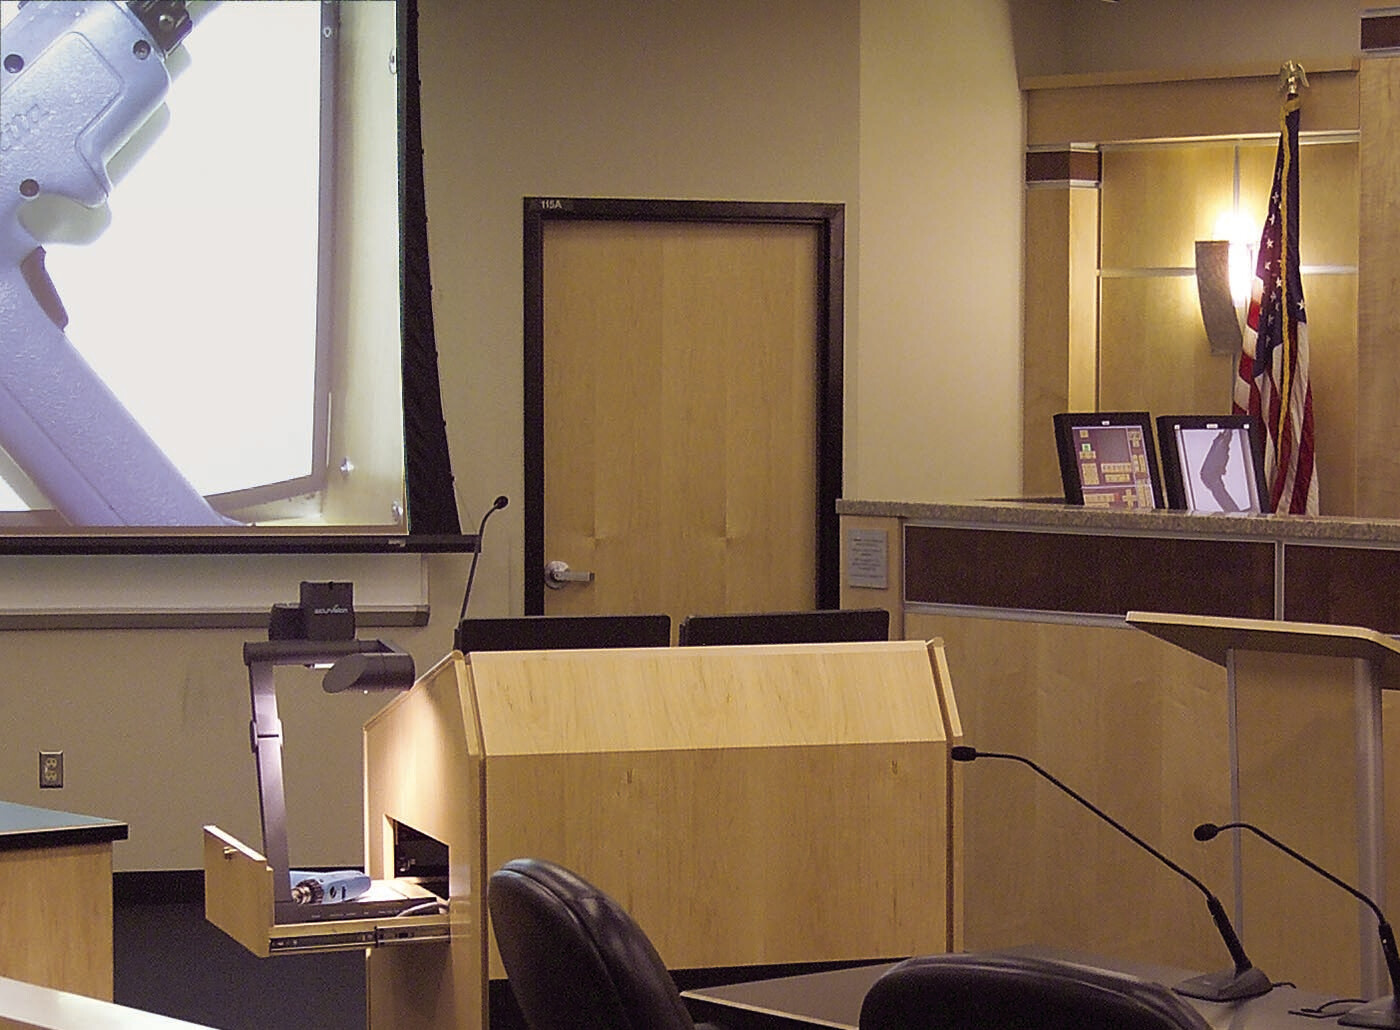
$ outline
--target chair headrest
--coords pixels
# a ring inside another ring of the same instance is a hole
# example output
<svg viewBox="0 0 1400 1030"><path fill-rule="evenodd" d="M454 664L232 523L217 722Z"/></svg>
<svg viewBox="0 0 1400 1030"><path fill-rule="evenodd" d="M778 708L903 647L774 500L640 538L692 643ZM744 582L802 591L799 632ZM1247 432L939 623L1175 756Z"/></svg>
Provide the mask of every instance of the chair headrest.
<svg viewBox="0 0 1400 1030"><path fill-rule="evenodd" d="M1012 1027L1039 1030L1079 1030L1087 1025L1103 1030L1209 1030L1209 1026L1196 1011L1161 984L1109 970L1036 956L989 953L933 955L911 958L889 969L871 988L862 1004L860 1030L995 1030Z"/></svg>
<svg viewBox="0 0 1400 1030"><path fill-rule="evenodd" d="M532 1030L584 1030L595 1027L599 1030L692 1030L693 1024L670 975L649 939L627 912L608 895L565 867L541 859L514 859L492 874L488 887L488 903L497 944L516 999Z"/></svg>

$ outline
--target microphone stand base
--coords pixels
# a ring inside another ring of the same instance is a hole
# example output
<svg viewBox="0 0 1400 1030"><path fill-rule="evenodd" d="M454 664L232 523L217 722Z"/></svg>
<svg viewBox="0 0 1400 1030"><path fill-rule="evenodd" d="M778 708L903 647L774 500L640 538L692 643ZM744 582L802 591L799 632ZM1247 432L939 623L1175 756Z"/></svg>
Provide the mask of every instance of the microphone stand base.
<svg viewBox="0 0 1400 1030"><path fill-rule="evenodd" d="M1376 1030L1400 1030L1400 1007L1397 1003L1396 996L1390 995L1352 1009L1342 1016L1338 1021L1341 1026L1372 1028Z"/></svg>
<svg viewBox="0 0 1400 1030"><path fill-rule="evenodd" d="M1245 1000L1266 994L1274 987L1268 976L1258 969L1251 967L1242 971L1234 969L1197 976L1177 984L1172 988L1175 993L1195 999L1216 1002L1225 1002ZM1388 1027L1393 1024L1381 1024Z"/></svg>

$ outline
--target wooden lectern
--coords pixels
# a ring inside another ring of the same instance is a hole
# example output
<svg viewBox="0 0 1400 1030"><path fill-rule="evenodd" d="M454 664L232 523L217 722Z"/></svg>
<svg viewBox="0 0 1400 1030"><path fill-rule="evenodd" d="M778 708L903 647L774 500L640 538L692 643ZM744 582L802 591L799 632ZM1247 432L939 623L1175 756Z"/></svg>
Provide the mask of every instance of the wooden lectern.
<svg viewBox="0 0 1400 1030"><path fill-rule="evenodd" d="M1129 611L1126 618L1131 625L1223 666L1227 670L1232 811L1228 819L1255 824L1384 906L1386 881L1381 690L1400 689L1400 640L1362 627ZM1248 837L1235 843L1236 923L1254 961L1277 979L1288 979L1292 956L1305 953L1326 982L1306 986L1322 990L1359 992L1369 998L1391 993L1373 914L1323 878L1263 843ZM1225 822L1224 817L1203 813L1202 821Z"/></svg>
<svg viewBox="0 0 1400 1030"><path fill-rule="evenodd" d="M367 951L371 1027L487 1027L487 983L504 975L489 928L485 894L489 874L514 856L541 857L569 866L613 896L634 916L671 969L889 958L960 947L962 930L960 793L947 750L962 734L940 641L560 651L451 653L369 721L364 729L367 870L376 882L403 875L402 840L443 848L447 873L447 939L393 944L391 922ZM262 878L257 861L214 830L205 862L244 868L243 880ZM273 909L259 887L250 904L264 923ZM281 928L248 929L243 934L258 943Z"/></svg>

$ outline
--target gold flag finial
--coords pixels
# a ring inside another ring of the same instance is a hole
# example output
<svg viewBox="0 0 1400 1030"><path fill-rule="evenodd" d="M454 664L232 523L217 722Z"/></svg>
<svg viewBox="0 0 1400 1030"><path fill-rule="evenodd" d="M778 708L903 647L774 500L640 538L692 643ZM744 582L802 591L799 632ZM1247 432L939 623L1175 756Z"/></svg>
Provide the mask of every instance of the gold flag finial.
<svg viewBox="0 0 1400 1030"><path fill-rule="evenodd" d="M1289 98L1297 97L1302 89L1306 89L1309 85L1305 70L1301 64L1294 60L1290 59L1281 67L1279 75L1279 92Z"/></svg>

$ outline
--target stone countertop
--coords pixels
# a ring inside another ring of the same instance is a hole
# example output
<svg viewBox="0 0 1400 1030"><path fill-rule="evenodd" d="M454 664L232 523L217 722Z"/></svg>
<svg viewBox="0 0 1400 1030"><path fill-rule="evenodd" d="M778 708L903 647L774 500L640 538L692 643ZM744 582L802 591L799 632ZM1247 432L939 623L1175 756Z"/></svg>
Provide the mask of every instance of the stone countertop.
<svg viewBox="0 0 1400 1030"><path fill-rule="evenodd" d="M1297 543L1373 545L1400 545L1400 520L1355 518L1338 516L1232 515L1160 510L1145 511L1096 509L1064 504L1060 499L996 500L960 502L922 502L839 499L836 512L843 516L888 517L917 522L980 528L1196 536L1218 538L1238 537Z"/></svg>

